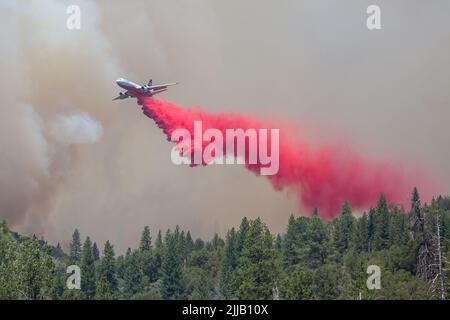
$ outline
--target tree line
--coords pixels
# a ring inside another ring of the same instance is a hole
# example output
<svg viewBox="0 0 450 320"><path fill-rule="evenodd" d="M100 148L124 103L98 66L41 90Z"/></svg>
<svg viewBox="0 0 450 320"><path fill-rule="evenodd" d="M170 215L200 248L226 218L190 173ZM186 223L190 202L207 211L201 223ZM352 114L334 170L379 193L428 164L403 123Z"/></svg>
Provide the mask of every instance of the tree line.
<svg viewBox="0 0 450 320"><path fill-rule="evenodd" d="M310 217L290 215L285 233L274 236L261 218L253 219L243 218L238 228L231 228L222 239L217 233L208 241L193 239L190 232L182 230L177 226L174 230L160 231L153 238L148 226L143 227L139 247L133 250L129 248L124 255L116 256L113 244L107 240L101 251L89 236L82 241L79 230L73 232L69 253L64 253L59 243L55 248L42 239L24 237L10 231L5 222L0 224L0 299L377 299L440 299L450 296L448 281L449 275L447 258L450 252L450 197L437 197L429 204L421 204L418 191L413 189L409 211L388 202L382 194L376 206L357 217L353 215L350 205L345 201L339 215L330 221L322 220L315 209ZM81 290L69 290L66 285L66 267L75 264L81 269ZM369 290L366 285L368 265L378 265L381 271L381 290Z"/></svg>

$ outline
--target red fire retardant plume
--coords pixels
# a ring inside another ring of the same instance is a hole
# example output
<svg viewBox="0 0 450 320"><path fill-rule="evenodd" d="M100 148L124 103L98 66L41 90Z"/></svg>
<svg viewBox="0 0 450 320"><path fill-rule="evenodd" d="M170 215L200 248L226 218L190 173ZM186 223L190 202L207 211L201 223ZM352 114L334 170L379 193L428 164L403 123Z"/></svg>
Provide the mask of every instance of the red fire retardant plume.
<svg viewBox="0 0 450 320"><path fill-rule="evenodd" d="M309 212L314 208L318 208L319 215L324 218L330 218L339 214L342 204L346 199L354 210L365 209L376 204L380 194L385 194L387 201L407 206L413 186L417 186L423 195L430 191L430 185L422 174L412 171L408 172L401 168L384 162L364 158L341 145L331 145L316 147L309 144L300 137L292 125L259 119L234 113L209 114L198 108L183 108L167 101L144 97L139 97L138 102L142 107L144 114L151 118L166 135L169 142L173 129L182 128L189 130L193 140L193 121L202 121L204 131L209 128L215 128L221 131L225 141L225 129L267 129L276 128L280 129L279 152L279 169L278 174L263 176L269 180L275 190L282 190L286 189L294 192L298 197L301 205ZM246 165L247 169L259 175L260 165Z"/></svg>

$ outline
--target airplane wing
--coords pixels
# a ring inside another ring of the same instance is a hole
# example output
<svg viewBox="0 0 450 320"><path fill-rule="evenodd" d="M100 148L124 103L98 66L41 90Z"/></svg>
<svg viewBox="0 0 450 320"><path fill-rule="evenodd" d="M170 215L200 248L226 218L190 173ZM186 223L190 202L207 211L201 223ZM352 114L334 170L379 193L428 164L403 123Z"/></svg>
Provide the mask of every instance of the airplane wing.
<svg viewBox="0 0 450 320"><path fill-rule="evenodd" d="M150 86L146 89L150 89L157 90L164 89L170 86L176 85L179 83L175 82L177 83L170 83L157 85L151 86Z"/></svg>
<svg viewBox="0 0 450 320"><path fill-rule="evenodd" d="M131 96L127 93L123 93L121 92L118 94L120 95L115 98L111 100L113 101L121 99L125 99Z"/></svg>

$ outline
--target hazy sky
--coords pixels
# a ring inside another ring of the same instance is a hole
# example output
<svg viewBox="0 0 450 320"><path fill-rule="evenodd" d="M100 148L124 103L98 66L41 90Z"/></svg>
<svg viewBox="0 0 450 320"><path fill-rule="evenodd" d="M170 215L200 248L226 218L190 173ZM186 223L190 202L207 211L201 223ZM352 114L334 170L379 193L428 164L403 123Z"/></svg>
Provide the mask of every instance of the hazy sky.
<svg viewBox="0 0 450 320"><path fill-rule="evenodd" d="M121 91L114 83L115 78L124 77L139 83L177 81L181 84L160 96L185 106L200 106L209 111L237 111L254 114L282 114L299 123L303 133L318 144L333 139L347 144L362 154L407 166L425 167L436 180L443 195L450 193L450 130L447 122L450 117L450 2L446 0L362 1L238 0L82 1L43 0L27 1L3 0L0 5L1 34L0 53L1 76L0 117L0 216L6 218L15 230L43 235L51 241L67 244L74 228L78 227L83 237L89 235L100 244L110 238L119 251L136 244L143 226L148 224L152 230L180 227L190 229L194 236L209 236L239 223L242 216L261 216L275 232L283 231L290 213L300 214L296 199L285 192L275 192L267 181L237 166L214 166L203 168L176 167L170 160L171 146L151 120L144 116L133 99L110 102ZM366 9L371 3L381 6L381 30L371 31L366 28ZM81 9L81 30L66 29L68 4L78 4Z"/></svg>

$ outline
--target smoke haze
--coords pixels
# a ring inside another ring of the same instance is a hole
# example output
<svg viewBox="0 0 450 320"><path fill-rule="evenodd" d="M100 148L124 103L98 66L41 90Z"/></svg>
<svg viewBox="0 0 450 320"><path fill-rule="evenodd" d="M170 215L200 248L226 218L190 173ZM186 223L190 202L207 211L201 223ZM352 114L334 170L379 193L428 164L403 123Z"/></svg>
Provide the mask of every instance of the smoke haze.
<svg viewBox="0 0 450 320"><path fill-rule="evenodd" d="M84 113L67 116L59 116L52 126L51 133L54 138L60 142L69 144L88 143L93 143L98 141L102 133L102 128L100 124L85 113Z"/></svg>
<svg viewBox="0 0 450 320"><path fill-rule="evenodd" d="M0 105L0 214L18 231L41 235L53 242L68 240L75 226L101 243L110 239L120 251L137 243L139 231L148 224L152 230L172 228L177 224L199 236L209 236L239 223L242 216L261 216L275 232L282 231L290 213L305 214L306 209L299 212L295 194L273 192L270 182L247 172L241 166L213 166L194 168L173 165L170 160L171 145L165 141L163 133L143 116L133 100L110 102L120 90L113 81L120 76L144 84L151 76L155 83L177 81L182 83L160 96L182 105L200 105L212 112L240 112L267 116L280 113L301 124L302 136L314 145L336 140L365 156L383 159L387 164L423 167L433 176L438 176L438 191L445 194L450 193L450 133L446 121L450 115L450 26L448 1L378 1L382 14L382 30L369 32L365 25L367 1L276 1L218 1L200 0L185 2L166 0L124 2L39 0L23 2L7 0L0 3L1 30L0 61L2 71ZM81 30L67 30L66 7L77 3L81 9Z"/></svg>

